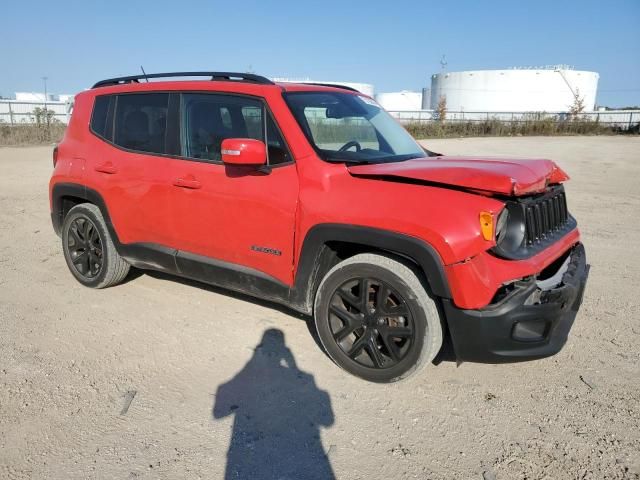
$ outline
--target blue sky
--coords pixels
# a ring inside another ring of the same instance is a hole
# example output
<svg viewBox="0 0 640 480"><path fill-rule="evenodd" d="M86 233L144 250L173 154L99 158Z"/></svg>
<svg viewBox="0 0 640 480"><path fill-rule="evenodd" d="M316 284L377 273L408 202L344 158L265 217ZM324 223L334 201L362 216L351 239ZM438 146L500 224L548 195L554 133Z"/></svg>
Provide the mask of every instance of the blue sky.
<svg viewBox="0 0 640 480"><path fill-rule="evenodd" d="M310 77L314 79L374 83L377 92L426 87L431 74L439 71L441 54L446 54L448 71L500 68L561 63L600 73L598 104L611 106L640 105L640 0L580 1L432 1L370 0L366 2L324 0L319 2L251 0L221 1L214 0L152 1L20 1L9 1L0 7L3 38L0 60L0 94L10 95L15 91L42 91L42 76L48 76L49 92L73 94L100 79L138 73L141 63L147 72L182 70L211 70L252 71L269 76Z"/></svg>

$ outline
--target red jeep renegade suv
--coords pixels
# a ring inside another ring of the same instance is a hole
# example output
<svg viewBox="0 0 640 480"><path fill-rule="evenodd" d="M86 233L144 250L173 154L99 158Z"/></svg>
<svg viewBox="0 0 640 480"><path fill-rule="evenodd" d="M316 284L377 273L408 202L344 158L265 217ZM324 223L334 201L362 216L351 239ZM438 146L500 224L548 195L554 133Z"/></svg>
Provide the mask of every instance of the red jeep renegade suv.
<svg viewBox="0 0 640 480"><path fill-rule="evenodd" d="M131 266L167 272L227 288L272 301L313 316L319 338L328 355L346 371L370 381L389 382L402 379L436 357L448 335L457 360L490 363L534 359L552 355L563 347L581 302L589 269L575 220L568 212L563 184L568 177L553 161L450 157L426 151L372 99L348 88L322 85L277 84L257 75L221 72L187 72L116 78L102 81L76 96L73 114L64 138L54 151L54 171L49 185L53 228L61 236L65 259L73 276L86 287L102 288L122 282ZM151 78L181 77L207 77L206 80L147 81Z"/></svg>

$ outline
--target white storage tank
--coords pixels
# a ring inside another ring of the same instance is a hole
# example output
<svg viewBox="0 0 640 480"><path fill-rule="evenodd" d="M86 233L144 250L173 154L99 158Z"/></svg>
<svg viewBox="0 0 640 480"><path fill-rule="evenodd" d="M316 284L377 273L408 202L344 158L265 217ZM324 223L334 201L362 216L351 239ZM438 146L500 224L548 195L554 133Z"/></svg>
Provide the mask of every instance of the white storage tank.
<svg viewBox="0 0 640 480"><path fill-rule="evenodd" d="M421 107L423 110L427 110L431 109L431 92L430 88L423 87L422 92L422 100Z"/></svg>
<svg viewBox="0 0 640 480"><path fill-rule="evenodd" d="M376 94L375 98L378 104L380 104L386 111L414 111L422 109L422 93L418 92L405 90L406 91L382 93Z"/></svg>
<svg viewBox="0 0 640 480"><path fill-rule="evenodd" d="M445 72L433 75L431 81L431 107L437 106L441 97L446 97L448 111L481 112L567 112L574 103L575 94L584 100L585 111L592 111L595 106L599 74L595 72L574 70L566 65L537 68L451 72Z"/></svg>

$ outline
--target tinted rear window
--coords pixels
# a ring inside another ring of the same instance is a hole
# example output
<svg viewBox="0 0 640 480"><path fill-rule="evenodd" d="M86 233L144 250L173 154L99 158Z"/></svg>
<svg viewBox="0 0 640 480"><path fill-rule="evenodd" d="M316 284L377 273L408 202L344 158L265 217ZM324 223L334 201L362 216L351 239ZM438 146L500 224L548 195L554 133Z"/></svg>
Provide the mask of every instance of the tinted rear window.
<svg viewBox="0 0 640 480"><path fill-rule="evenodd" d="M107 128L107 119L110 96L106 95L96 97L91 120L91 127L92 131L103 138L107 138L106 132Z"/></svg>

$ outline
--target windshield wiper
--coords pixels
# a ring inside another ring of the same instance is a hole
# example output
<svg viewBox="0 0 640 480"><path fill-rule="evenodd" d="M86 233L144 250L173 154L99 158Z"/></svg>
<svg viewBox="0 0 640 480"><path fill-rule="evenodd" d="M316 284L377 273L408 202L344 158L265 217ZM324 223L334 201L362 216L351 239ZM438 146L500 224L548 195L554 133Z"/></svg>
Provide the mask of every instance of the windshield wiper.
<svg viewBox="0 0 640 480"><path fill-rule="evenodd" d="M326 157L325 160L330 163L344 163L361 164L365 164L380 163L373 160L357 159L350 159L331 157Z"/></svg>
<svg viewBox="0 0 640 480"><path fill-rule="evenodd" d="M347 163L359 165L364 164L398 163L403 161L412 160L425 157L422 155L416 154L396 155L392 155L369 158L348 158L332 156L324 154L323 158L324 160L331 163Z"/></svg>
<svg viewBox="0 0 640 480"><path fill-rule="evenodd" d="M426 148L422 147L423 151L424 150L428 157L431 157L442 156L442 154L429 150Z"/></svg>

